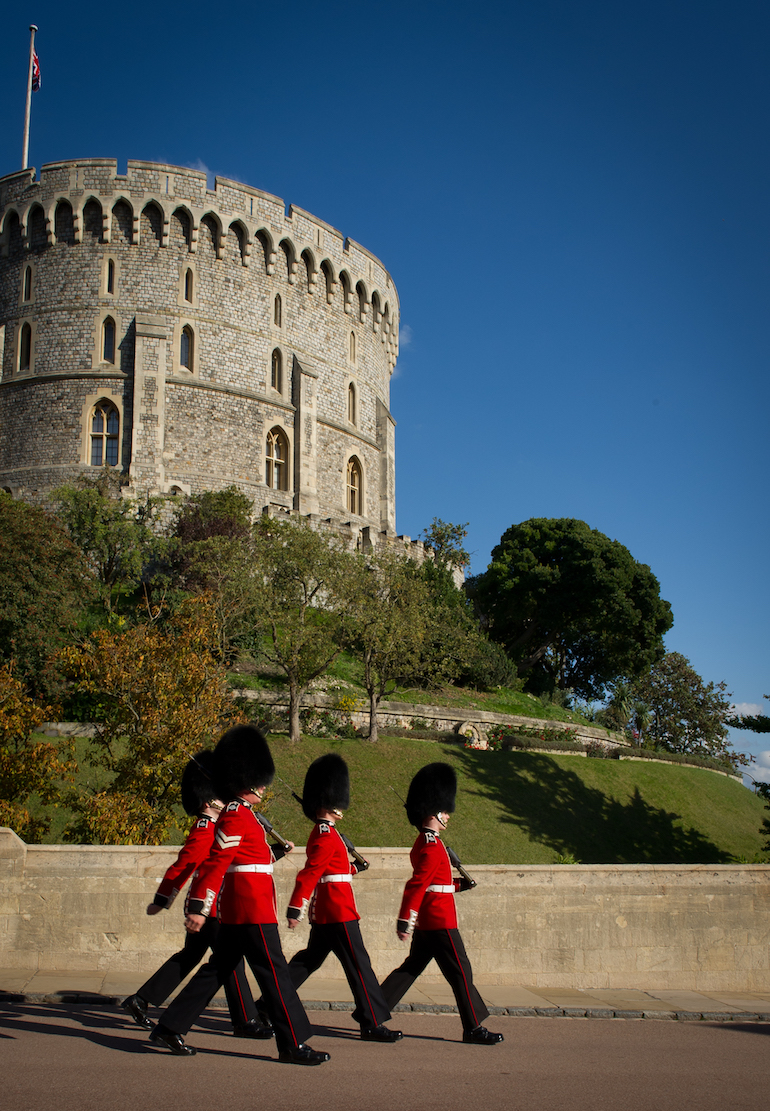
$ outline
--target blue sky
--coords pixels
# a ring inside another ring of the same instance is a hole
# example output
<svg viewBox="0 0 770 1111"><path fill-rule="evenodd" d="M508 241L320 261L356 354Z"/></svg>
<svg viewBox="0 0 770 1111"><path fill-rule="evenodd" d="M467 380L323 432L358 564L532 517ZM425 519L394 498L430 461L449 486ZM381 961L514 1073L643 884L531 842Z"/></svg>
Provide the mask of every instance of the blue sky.
<svg viewBox="0 0 770 1111"><path fill-rule="evenodd" d="M30 164L87 156L146 159L199 167L258 186L318 215L378 254L393 275L402 301L402 351L390 395L397 426L397 529L415 537L435 517L468 523L474 573L485 569L492 548L509 525L531 517L577 517L622 543L657 575L676 618L666 646L687 655L705 680L725 680L737 703L758 706L770 688L767 479L770 181L768 137L770 5L754 0L647 0L512 0L474 5L426 0L372 4L255 3L185 4L82 5L76 14L48 0L25 6L11 0L4 22L4 65L0 74L0 175L19 168L30 21L37 23L43 89L34 96ZM770 779L770 739L735 733L737 747L760 753Z"/></svg>

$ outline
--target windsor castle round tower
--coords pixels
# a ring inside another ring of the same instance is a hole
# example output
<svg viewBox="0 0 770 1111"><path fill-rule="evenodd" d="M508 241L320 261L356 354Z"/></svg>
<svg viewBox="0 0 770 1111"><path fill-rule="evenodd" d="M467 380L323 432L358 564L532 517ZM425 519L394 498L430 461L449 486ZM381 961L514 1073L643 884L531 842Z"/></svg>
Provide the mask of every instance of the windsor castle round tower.
<svg viewBox="0 0 770 1111"><path fill-rule="evenodd" d="M395 533L394 425L389 408L390 379L398 353L398 296L389 274L375 256L319 219L264 192L219 177L209 191L204 172L131 160L123 177L113 160L90 159L44 165L36 181L32 168L0 179L0 487L21 498L42 501L50 489L107 464L120 470L132 493L186 494L236 485L254 501L255 513L269 507L337 521L373 533Z"/></svg>

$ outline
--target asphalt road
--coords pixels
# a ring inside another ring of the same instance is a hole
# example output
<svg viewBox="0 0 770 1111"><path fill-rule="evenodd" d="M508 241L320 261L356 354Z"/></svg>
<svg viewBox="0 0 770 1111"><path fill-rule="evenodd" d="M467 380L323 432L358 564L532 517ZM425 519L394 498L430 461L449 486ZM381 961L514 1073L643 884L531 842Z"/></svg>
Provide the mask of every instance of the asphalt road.
<svg viewBox="0 0 770 1111"><path fill-rule="evenodd" d="M390 1024L404 1029L404 1040L391 1046L361 1042L348 1013L324 1012L311 1044L332 1054L330 1063L314 1068L278 1064L274 1042L248 1042L231 1037L226 1016L208 1013L186 1039L199 1050L195 1057L179 1058L149 1045L146 1035L115 1007L49 1004L0 1004L0 1108L7 1111L144 1111L148 1108L210 1108L281 1111L320 1107L360 1111L457 1111L461 1108L539 1111L568 1108L572 1111L689 1111L763 1111L770 1102L770 1024L506 1017L491 1017L486 1025L505 1034L505 1043L492 1047L464 1045L457 1015L400 1015Z"/></svg>

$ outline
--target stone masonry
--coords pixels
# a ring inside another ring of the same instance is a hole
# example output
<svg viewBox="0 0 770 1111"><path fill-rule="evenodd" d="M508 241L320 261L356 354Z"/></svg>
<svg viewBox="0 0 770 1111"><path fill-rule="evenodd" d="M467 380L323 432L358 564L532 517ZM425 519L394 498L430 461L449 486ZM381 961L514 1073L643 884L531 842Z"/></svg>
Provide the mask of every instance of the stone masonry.
<svg viewBox="0 0 770 1111"><path fill-rule="evenodd" d="M390 413L389 387L398 352L399 302L393 281L377 257L321 220L263 191L220 178L209 191L204 172L130 160L124 176L109 158L52 163L0 178L0 486L14 495L41 502L51 488L91 470L95 412L100 408L119 417L116 467L126 475L130 493L188 494L235 484L253 500L255 510L294 511L392 537L395 532L394 422ZM269 466L270 442L279 463Z"/></svg>

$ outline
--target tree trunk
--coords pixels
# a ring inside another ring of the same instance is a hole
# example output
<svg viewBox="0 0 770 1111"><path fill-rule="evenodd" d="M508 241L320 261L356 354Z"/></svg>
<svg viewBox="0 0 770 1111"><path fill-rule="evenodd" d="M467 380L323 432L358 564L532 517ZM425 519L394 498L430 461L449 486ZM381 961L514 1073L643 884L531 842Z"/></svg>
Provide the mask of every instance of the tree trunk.
<svg viewBox="0 0 770 1111"><path fill-rule="evenodd" d="M298 685L295 681L290 680L289 685L289 729L290 741L297 744L301 739L299 710L300 711L301 694Z"/></svg>
<svg viewBox="0 0 770 1111"><path fill-rule="evenodd" d="M378 731L377 710L379 700L374 689L369 690L370 706L370 730L368 739L372 742L378 742Z"/></svg>

